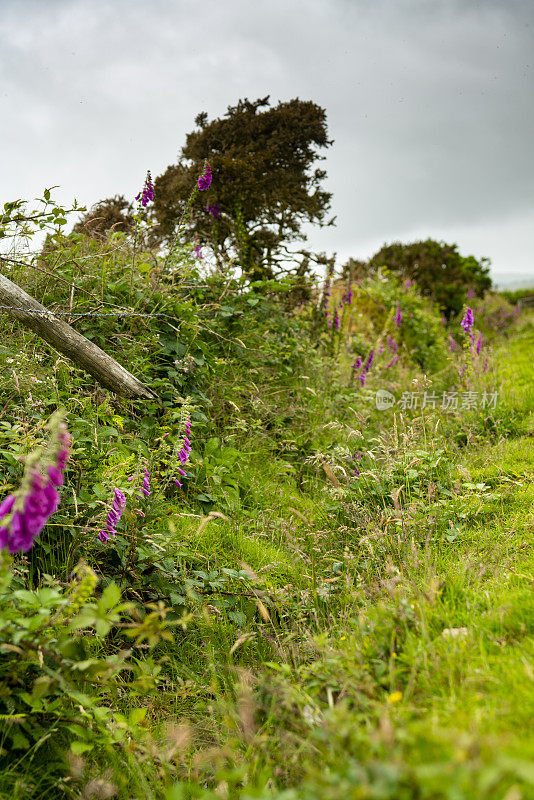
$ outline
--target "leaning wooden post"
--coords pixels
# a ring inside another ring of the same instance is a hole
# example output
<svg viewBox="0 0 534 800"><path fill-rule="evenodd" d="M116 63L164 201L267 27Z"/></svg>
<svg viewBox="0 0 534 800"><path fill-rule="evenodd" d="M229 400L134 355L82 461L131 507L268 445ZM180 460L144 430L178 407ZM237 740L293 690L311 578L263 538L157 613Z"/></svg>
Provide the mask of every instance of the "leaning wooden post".
<svg viewBox="0 0 534 800"><path fill-rule="evenodd" d="M157 399L157 395L91 341L73 329L69 324L57 317L19 287L0 273L0 308L17 319L60 352L94 377L101 385L122 396L136 398ZM1 306L8 306L4 310Z"/></svg>

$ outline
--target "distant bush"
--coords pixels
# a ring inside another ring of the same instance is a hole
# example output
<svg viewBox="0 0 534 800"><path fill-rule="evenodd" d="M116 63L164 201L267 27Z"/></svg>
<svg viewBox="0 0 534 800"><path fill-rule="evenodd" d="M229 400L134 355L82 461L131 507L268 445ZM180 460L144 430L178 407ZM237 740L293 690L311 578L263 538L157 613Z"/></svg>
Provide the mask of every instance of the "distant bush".
<svg viewBox="0 0 534 800"><path fill-rule="evenodd" d="M448 317L453 313L457 314L461 311L469 288L478 296L483 296L492 284L489 274L490 259L484 258L478 260L473 256L464 257L458 252L457 245L433 240L429 239L406 244L398 242L383 246L367 263L367 273L373 275L382 267L387 267L390 271L398 273L405 280L415 281L423 294L432 299ZM365 268L360 262L355 262L360 273Z"/></svg>

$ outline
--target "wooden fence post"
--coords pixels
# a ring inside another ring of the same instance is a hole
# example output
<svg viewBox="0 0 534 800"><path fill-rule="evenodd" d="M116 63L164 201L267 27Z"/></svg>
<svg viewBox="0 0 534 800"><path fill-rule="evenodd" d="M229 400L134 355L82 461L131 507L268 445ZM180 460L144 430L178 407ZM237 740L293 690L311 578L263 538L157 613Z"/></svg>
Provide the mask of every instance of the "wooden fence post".
<svg viewBox="0 0 534 800"><path fill-rule="evenodd" d="M158 399L156 394L91 341L73 329L69 324L57 317L19 287L0 273L0 306L8 306L4 311L17 319L60 352L90 374L103 386L120 395L133 398ZM21 310L10 310L14 307Z"/></svg>

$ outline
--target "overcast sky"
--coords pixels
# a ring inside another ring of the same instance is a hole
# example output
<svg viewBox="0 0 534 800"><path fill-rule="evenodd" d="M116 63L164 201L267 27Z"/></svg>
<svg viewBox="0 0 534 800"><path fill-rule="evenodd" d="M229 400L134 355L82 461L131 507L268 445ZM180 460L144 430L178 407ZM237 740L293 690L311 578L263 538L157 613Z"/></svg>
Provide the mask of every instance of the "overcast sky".
<svg viewBox="0 0 534 800"><path fill-rule="evenodd" d="M66 204L75 198L86 206L117 193L134 198L149 168L155 176L176 160L199 111L207 112L209 120L222 116L241 98L255 99L270 94L271 105L296 98L313 101L326 109L329 138L335 139L319 166L328 170L324 188L333 193L331 213L337 215L337 225L323 230L308 226L309 248L337 254L337 262L370 256L385 242L431 237L458 243L461 253L490 257L495 275L523 273L534 277L534 63L534 0L263 0L0 0L0 201L41 196L44 188L59 184L55 197Z"/></svg>

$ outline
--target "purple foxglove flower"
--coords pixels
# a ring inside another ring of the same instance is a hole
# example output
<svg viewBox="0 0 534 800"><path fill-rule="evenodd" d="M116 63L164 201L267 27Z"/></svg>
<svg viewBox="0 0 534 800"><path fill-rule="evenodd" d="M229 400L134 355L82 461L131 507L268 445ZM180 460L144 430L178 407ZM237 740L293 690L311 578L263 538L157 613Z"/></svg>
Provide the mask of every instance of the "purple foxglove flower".
<svg viewBox="0 0 534 800"><path fill-rule="evenodd" d="M0 504L0 522L11 512L16 499L14 495L8 495ZM10 529L6 526L2 526L0 529L0 548L5 549L8 545L10 534Z"/></svg>
<svg viewBox="0 0 534 800"><path fill-rule="evenodd" d="M205 191L210 187L212 180L212 175L210 166L208 164L202 176L198 180L198 186L200 191Z"/></svg>
<svg viewBox="0 0 534 800"><path fill-rule="evenodd" d="M388 364L386 368L389 369L397 363L399 359L399 355L395 355L391 362Z"/></svg>
<svg viewBox="0 0 534 800"><path fill-rule="evenodd" d="M66 466L70 453L70 448L62 448L59 452L57 457L56 468L62 472L65 470Z"/></svg>
<svg viewBox="0 0 534 800"><path fill-rule="evenodd" d="M179 480L175 478L174 481L176 485L180 488L182 488L183 485L179 482Z"/></svg>
<svg viewBox="0 0 534 800"><path fill-rule="evenodd" d="M371 350L364 366L364 371L366 375L369 371L373 361L374 355L374 350Z"/></svg>
<svg viewBox="0 0 534 800"><path fill-rule="evenodd" d="M154 187L152 182L151 175L150 171L147 171L147 175L145 181L144 186L142 190L136 197L136 201L140 201L142 206L146 207L150 201L154 200Z"/></svg>
<svg viewBox="0 0 534 800"><path fill-rule="evenodd" d="M206 210L210 213L212 217L216 219L220 219L221 217L220 207L218 203L216 203L212 205L206 204Z"/></svg>
<svg viewBox="0 0 534 800"><path fill-rule="evenodd" d="M361 368L362 362L361 356L358 356L353 364L352 363L351 370L351 384L354 383L356 372Z"/></svg>
<svg viewBox="0 0 534 800"><path fill-rule="evenodd" d="M413 282L409 279L408 278L405 282L406 289L411 287Z"/></svg>
<svg viewBox="0 0 534 800"><path fill-rule="evenodd" d="M59 504L59 495L54 486L63 484L63 472L69 455L70 437L64 424L55 422L52 433L54 446L53 463L46 465L46 475L42 474L35 465L25 477L22 488L19 492L9 496L0 503L0 521L12 514L10 522L0 527L0 546L14 553L31 549L35 538L39 535L50 516L56 511ZM13 512L16 499L22 492L21 508Z"/></svg>
<svg viewBox="0 0 534 800"><path fill-rule="evenodd" d="M186 476L186 472L180 468L177 468L178 473L182 476L184 477Z"/></svg>
<svg viewBox="0 0 534 800"><path fill-rule="evenodd" d="M126 506L126 498L124 494L119 489L115 488L114 491L113 509L118 515L119 518Z"/></svg>
<svg viewBox="0 0 534 800"><path fill-rule="evenodd" d="M102 543L104 543L109 540L110 536L116 537L116 526L126 506L126 498L124 494L121 490L114 488L114 497L112 507L109 512L106 519L106 526L107 530L101 530L98 537Z"/></svg>
<svg viewBox="0 0 534 800"><path fill-rule="evenodd" d="M337 309L336 308L334 319L334 323L336 330L339 330L340 328L340 319L339 314Z"/></svg>
<svg viewBox="0 0 534 800"><path fill-rule="evenodd" d="M48 483L42 491L43 495L43 502L44 512L47 516L51 516L56 511L60 501L60 496L52 484Z"/></svg>
<svg viewBox="0 0 534 800"><path fill-rule="evenodd" d="M44 488L38 484L34 485L29 493L25 498L24 513L28 518L35 517L42 517L47 520L57 509L59 502L59 495L51 483L48 483Z"/></svg>
<svg viewBox="0 0 534 800"><path fill-rule="evenodd" d="M466 334L470 333L473 327L474 323L474 317L472 309L466 306L466 310L463 318L460 324L464 330Z"/></svg>
<svg viewBox="0 0 534 800"><path fill-rule="evenodd" d="M10 553L14 553L20 551L26 552L32 547L34 539L32 534L25 527L23 515L17 511L12 516L10 527L10 534L8 542L8 548Z"/></svg>
<svg viewBox="0 0 534 800"><path fill-rule="evenodd" d="M402 319L402 314L400 305L398 305L397 311L393 319L394 322L397 327L400 327Z"/></svg>
<svg viewBox="0 0 534 800"><path fill-rule="evenodd" d="M458 346L451 334L449 336L449 350L450 352L454 352L456 351Z"/></svg>
<svg viewBox="0 0 534 800"><path fill-rule="evenodd" d="M44 485L44 477L39 473L35 473L32 477L30 485L30 490L25 497L24 508L22 512L18 512L21 520L24 533L21 532L21 536L26 537L33 542L33 540L41 531L49 517L56 511L59 503L59 495L51 483ZM12 527L12 537L13 535L13 525Z"/></svg>
<svg viewBox="0 0 534 800"><path fill-rule="evenodd" d="M40 534L48 518L46 515L25 510L21 515L24 530L26 533L32 540Z"/></svg>
<svg viewBox="0 0 534 800"><path fill-rule="evenodd" d="M15 495L8 495L0 504L0 521L11 512L13 506L15 501Z"/></svg>
<svg viewBox="0 0 534 800"><path fill-rule="evenodd" d="M61 470L55 466L49 466L47 470L48 475L52 484L57 487L63 485L64 481L64 477Z"/></svg>
<svg viewBox="0 0 534 800"><path fill-rule="evenodd" d="M184 427L185 432L184 435L181 448L178 454L182 466L185 466L189 458L192 447L189 437L191 427L191 423L188 417L185 422ZM186 474L182 469L178 469L179 473L184 476Z"/></svg>

